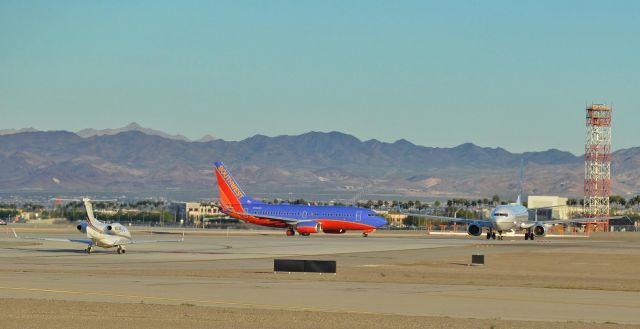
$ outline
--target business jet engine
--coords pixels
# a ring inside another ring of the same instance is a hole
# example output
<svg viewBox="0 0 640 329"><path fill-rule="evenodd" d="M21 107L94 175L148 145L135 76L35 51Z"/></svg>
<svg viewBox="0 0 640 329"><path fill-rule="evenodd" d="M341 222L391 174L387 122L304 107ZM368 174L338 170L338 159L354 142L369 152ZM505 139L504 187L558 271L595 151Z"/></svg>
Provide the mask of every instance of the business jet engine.
<svg viewBox="0 0 640 329"><path fill-rule="evenodd" d="M543 237L547 234L548 230L548 229L545 225L541 224L537 224L533 227L532 231L536 237Z"/></svg>
<svg viewBox="0 0 640 329"><path fill-rule="evenodd" d="M475 224L470 224L468 227L467 231L469 235L474 236L480 236L482 233L482 229L479 225Z"/></svg>
<svg viewBox="0 0 640 329"><path fill-rule="evenodd" d="M312 221L308 221L310 222L303 222L296 224L295 228L297 232L301 234L302 235L308 235L312 233L317 233L321 232L321 224L318 222Z"/></svg>
<svg viewBox="0 0 640 329"><path fill-rule="evenodd" d="M86 232L87 223L83 221L84 222L81 222L76 226L77 230L83 233L87 233Z"/></svg>

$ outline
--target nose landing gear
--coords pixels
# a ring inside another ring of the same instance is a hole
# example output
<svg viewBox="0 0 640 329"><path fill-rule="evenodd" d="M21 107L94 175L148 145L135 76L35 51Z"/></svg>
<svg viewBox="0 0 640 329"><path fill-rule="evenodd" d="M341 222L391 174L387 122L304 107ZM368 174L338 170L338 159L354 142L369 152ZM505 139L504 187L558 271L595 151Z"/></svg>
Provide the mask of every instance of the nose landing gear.
<svg viewBox="0 0 640 329"><path fill-rule="evenodd" d="M491 239L496 240L496 238L499 240L503 240L502 231L498 231L498 235L497 236L495 231L488 231L486 235L486 239Z"/></svg>
<svg viewBox="0 0 640 329"><path fill-rule="evenodd" d="M126 249L122 246L118 246L117 248L117 252L118 254L122 254L126 253Z"/></svg>

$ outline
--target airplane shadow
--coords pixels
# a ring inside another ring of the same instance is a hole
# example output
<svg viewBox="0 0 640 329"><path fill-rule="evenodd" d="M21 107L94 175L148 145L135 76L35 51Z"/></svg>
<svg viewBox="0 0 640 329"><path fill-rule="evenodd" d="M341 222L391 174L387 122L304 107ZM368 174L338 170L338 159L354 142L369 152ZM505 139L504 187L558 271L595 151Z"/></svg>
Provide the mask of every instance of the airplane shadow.
<svg viewBox="0 0 640 329"><path fill-rule="evenodd" d="M144 254L193 254L212 255L227 254L223 252L207 251L165 251L147 250L143 250L127 249L127 253ZM56 254L70 253L77 254L87 254L85 249L68 249L29 249L30 252L34 252ZM95 254L117 254L116 250L115 248L109 249L94 248L92 251L92 255ZM26 250L21 248L6 248L4 249L22 250Z"/></svg>
<svg viewBox="0 0 640 329"><path fill-rule="evenodd" d="M87 254L86 250L84 249L34 249L29 251L47 253L66 253L83 254ZM106 251L99 250L95 250L95 248L92 252L92 254L94 254L112 253L111 251L105 250Z"/></svg>

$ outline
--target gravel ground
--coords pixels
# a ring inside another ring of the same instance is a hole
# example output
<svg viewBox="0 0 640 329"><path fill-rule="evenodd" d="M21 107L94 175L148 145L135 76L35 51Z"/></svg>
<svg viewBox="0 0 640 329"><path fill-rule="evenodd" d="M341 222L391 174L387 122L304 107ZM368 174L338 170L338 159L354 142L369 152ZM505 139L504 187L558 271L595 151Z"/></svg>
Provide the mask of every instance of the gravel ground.
<svg viewBox="0 0 640 329"><path fill-rule="evenodd" d="M148 328L152 329L187 328L232 328L236 329L253 328L332 328L336 329L379 328L489 328L501 329L512 328L552 329L556 328L581 329L637 328L638 326L616 324L612 323L600 324L573 322L562 323L556 322L509 321L499 320L459 319L440 317L417 317L386 315L373 315L344 313L300 312L207 307L184 305L173 306L145 304L125 304L24 299L0 299L0 307L3 313L0 319L0 327L5 329L50 328L84 329L89 328Z"/></svg>

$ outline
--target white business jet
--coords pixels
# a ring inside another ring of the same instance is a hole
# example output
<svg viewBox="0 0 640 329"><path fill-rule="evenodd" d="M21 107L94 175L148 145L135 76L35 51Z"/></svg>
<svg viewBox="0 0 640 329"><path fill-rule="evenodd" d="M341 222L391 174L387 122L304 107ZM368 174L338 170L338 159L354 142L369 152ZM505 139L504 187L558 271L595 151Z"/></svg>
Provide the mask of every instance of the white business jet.
<svg viewBox="0 0 640 329"><path fill-rule="evenodd" d="M184 234L179 240L134 240L131 235L130 231L124 226L118 223L109 224L98 221L94 216L91 200L87 198L82 199L85 206L87 215L87 220L80 222L76 227L78 231L85 233L88 239L43 238L31 237L19 237L14 230L13 232L16 238L41 240L48 241L68 242L81 243L87 245L86 252L91 254L94 246L105 248L117 248L117 254L124 254L126 251L125 246L131 244L150 243L173 242L180 242L184 241Z"/></svg>

